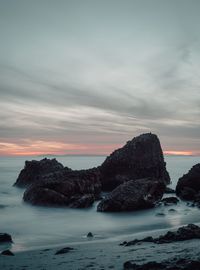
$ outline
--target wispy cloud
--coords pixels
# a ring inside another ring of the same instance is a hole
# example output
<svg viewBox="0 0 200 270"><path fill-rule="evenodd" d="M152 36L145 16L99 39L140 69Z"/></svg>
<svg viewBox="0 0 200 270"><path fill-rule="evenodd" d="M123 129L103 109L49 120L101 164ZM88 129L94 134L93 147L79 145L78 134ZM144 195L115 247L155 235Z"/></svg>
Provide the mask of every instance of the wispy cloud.
<svg viewBox="0 0 200 270"><path fill-rule="evenodd" d="M152 0L151 5L144 1L111 1L104 1L96 2L86 1L76 4L69 1L63 1L58 5L52 1L50 6L48 1L35 1L28 6L26 1L19 0L18 4L4 1L0 1L0 35L3 41L0 46L0 139L1 145L0 154L11 153L21 153L37 151L37 142L43 142L43 151L47 153L51 144L67 150L67 145L74 146L72 152L77 153L77 146L87 146L87 151L97 152L108 152L115 146L120 145L139 133L151 131L159 134L164 150L177 151L200 151L200 146L198 138L200 131L200 58L199 54L200 44L200 37L198 27L200 21L198 14L199 2L194 0L190 2L182 0L160 4L160 1ZM30 147L26 146L29 139Z"/></svg>

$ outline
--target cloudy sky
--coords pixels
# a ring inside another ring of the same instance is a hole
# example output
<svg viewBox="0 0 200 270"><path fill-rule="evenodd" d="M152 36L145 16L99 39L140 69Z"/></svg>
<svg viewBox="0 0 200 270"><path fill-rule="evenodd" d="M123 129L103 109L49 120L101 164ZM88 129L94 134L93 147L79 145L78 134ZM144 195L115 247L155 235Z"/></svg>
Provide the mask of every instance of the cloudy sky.
<svg viewBox="0 0 200 270"><path fill-rule="evenodd" d="M0 0L0 155L22 155L47 153L66 154L107 154L133 137L145 132L153 132L159 136L164 150L185 153L200 154L200 29L200 0L74 0Z"/></svg>

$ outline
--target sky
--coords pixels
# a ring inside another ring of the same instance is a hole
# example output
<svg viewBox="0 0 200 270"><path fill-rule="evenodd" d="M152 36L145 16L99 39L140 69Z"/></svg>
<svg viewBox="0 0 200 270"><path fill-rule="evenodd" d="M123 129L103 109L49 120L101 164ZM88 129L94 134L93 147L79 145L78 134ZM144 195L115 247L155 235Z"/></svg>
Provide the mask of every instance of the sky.
<svg viewBox="0 0 200 270"><path fill-rule="evenodd" d="M0 155L80 154L108 154L134 137L142 133L151 132L159 136L163 150L169 154L200 154L200 47L200 0L42 0L0 0Z"/></svg>

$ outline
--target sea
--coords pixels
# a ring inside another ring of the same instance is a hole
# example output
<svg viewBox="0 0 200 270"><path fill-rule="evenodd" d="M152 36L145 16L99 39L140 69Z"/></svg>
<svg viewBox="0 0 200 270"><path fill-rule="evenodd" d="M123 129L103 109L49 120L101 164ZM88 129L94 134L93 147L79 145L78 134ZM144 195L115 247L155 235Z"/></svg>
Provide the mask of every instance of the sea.
<svg viewBox="0 0 200 270"><path fill-rule="evenodd" d="M26 160L39 160L44 157L32 157L0 157L0 233L10 233L14 242L9 248L16 252L20 251L31 250L70 243L83 243L89 241L99 241L120 238L124 239L131 235L134 239L134 235L149 235L155 231L171 229L190 223L200 223L200 210L195 207L188 206L186 202L181 202L174 206L159 206L153 209L139 211L119 213L101 213L96 211L98 201L92 207L85 209L75 209L52 207L44 207L32 206L22 201L24 189L13 187L14 182L15 182L20 171L24 166ZM178 179L190 169L194 165L200 162L200 157L188 156L165 156L166 165L171 178L171 183L170 187L175 188ZM75 169L86 169L100 165L107 158L103 156L58 156L54 157L65 166ZM87 238L88 232L92 232L94 236L91 240ZM5 245L0 245L0 250L5 249ZM165 196L172 196L171 194Z"/></svg>

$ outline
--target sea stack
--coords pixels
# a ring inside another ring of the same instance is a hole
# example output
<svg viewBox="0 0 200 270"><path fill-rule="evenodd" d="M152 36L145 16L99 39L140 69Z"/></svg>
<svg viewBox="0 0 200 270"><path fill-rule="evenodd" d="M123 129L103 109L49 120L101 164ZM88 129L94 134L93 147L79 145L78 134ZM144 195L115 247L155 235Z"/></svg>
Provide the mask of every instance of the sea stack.
<svg viewBox="0 0 200 270"><path fill-rule="evenodd" d="M134 138L126 143L122 148L116 150L109 156L106 159L100 167L102 186L103 190L112 190L116 187L124 182L131 180L139 179L148 177L152 177L162 182L166 185L170 183L170 178L168 173L166 169L166 164L164 160L162 149L158 137L154 134L150 133L146 133Z"/></svg>

